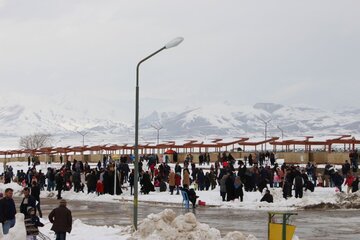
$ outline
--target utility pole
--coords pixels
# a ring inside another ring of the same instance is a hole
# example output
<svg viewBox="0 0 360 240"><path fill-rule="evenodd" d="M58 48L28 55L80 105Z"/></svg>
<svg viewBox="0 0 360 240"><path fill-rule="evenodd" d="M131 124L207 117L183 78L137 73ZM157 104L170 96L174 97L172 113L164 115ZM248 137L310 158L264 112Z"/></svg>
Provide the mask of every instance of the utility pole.
<svg viewBox="0 0 360 240"><path fill-rule="evenodd" d="M87 132L82 132L78 131L77 133L79 133L82 137L83 138L82 143L82 147L84 148L85 144L85 136L89 133ZM81 153L81 160L84 161L84 149L83 149Z"/></svg>
<svg viewBox="0 0 360 240"><path fill-rule="evenodd" d="M85 145L85 136L90 132L82 132L78 131L77 133L81 135L83 137L82 144L84 148Z"/></svg>
<svg viewBox="0 0 360 240"><path fill-rule="evenodd" d="M283 129L281 129L278 125L277 128L281 131L281 135L282 141L284 137L284 133Z"/></svg>
<svg viewBox="0 0 360 240"><path fill-rule="evenodd" d="M272 120L273 119L265 120L258 117L258 119L262 121L265 125L264 133L265 135L265 141L268 140L267 139L268 125ZM265 143L265 151L267 150L266 148L267 144L266 141Z"/></svg>
<svg viewBox="0 0 360 240"><path fill-rule="evenodd" d="M153 124L150 126L157 130L157 146L159 144L160 130L164 128L163 127L160 123L156 125Z"/></svg>
<svg viewBox="0 0 360 240"><path fill-rule="evenodd" d="M281 136L283 142L284 139L284 130L278 126L277 127L281 132ZM284 148L283 150L284 146L282 143L282 151L284 151Z"/></svg>

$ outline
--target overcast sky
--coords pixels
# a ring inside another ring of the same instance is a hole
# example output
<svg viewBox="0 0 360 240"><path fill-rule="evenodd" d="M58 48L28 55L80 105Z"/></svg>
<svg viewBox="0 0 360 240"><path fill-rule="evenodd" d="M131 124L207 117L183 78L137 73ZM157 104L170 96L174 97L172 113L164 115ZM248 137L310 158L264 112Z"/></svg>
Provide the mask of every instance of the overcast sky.
<svg viewBox="0 0 360 240"><path fill-rule="evenodd" d="M135 66L140 59L160 48L174 37L181 36L186 39L178 47L167 50L145 63L141 69L141 86L142 106L146 111L168 109L175 107L198 106L220 102L228 102L234 105L253 104L260 102L271 102L289 105L302 104L331 109L347 106L356 106L359 102L360 92L360 1L288 1L210 1L171 1L167 0L117 1L56 1L0 0L0 93L4 96L17 94L28 98L37 95L45 98L65 96L73 100L81 98L83 102L100 107L106 102L133 110L135 78Z"/></svg>

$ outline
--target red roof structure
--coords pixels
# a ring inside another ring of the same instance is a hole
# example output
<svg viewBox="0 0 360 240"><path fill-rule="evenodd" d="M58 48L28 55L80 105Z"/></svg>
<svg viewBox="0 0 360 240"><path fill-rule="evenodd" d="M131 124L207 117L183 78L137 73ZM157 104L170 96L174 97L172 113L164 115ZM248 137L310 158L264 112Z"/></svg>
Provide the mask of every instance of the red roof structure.
<svg viewBox="0 0 360 240"><path fill-rule="evenodd" d="M305 136L304 139L300 139L279 140L279 137L273 137L269 139L260 141L249 141L249 138L243 137L239 137L231 141L223 141L223 139L217 138L208 143L200 142L196 140L187 140L182 144L178 144L174 141L168 141L155 145L152 143L139 144L140 154L153 153L164 153L170 150L180 153L182 152L187 153L195 152L195 150L208 152L215 152L228 151L229 147L231 151L241 146L244 152L247 147L254 147L256 152L260 146L262 151L265 144L269 144L273 146L273 150L276 151L278 146L285 147L285 151L291 151L295 150L296 146L304 146L304 152L311 152L316 147L323 147L324 151L329 151L330 153L333 149L333 145L343 145L345 149L355 150L356 145L360 145L360 141L350 135L342 135L335 138L315 141L313 136ZM0 151L0 156L8 156L28 154L33 155L43 155L60 154L79 153L83 154L87 152L105 153L109 154L118 152L119 154L134 153L134 145L122 144L124 145L102 145L88 146L46 147L39 149L24 149Z"/></svg>

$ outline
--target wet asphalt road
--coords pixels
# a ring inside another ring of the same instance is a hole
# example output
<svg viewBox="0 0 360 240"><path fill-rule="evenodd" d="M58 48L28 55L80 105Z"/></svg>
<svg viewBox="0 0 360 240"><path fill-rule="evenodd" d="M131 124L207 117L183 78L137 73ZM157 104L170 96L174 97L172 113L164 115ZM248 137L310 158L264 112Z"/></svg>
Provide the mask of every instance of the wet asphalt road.
<svg viewBox="0 0 360 240"><path fill-rule="evenodd" d="M297 211L298 215L291 218L293 224L297 226L296 234L300 239L319 240L353 240L360 239L360 210L308 210L304 211ZM234 209L209 208L198 207L194 212L200 222L205 223L220 230L223 236L230 231L241 231L247 234L253 234L259 239L267 239L267 211L261 211ZM131 225L132 217L132 204L123 202L115 203L92 202L76 201L68 201L68 206L72 211L74 219L79 219L88 224L93 225L119 225L124 226ZM139 218L140 220L152 213L158 213L167 208L171 208L178 214L183 214L187 211L178 206L165 206L161 204L153 204L139 203ZM50 211L58 205L58 201L54 199L42 199L42 206L43 214L46 218ZM20 198L15 198L18 207L20 203Z"/></svg>

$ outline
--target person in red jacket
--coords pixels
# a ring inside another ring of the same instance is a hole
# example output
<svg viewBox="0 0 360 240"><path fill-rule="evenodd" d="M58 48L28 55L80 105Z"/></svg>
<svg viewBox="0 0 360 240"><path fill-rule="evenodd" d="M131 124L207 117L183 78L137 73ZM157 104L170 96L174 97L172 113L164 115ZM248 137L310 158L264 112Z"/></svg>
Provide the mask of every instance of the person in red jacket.
<svg viewBox="0 0 360 240"><path fill-rule="evenodd" d="M98 180L96 186L96 192L98 196L103 194L104 192L104 186L102 181L100 180Z"/></svg>
<svg viewBox="0 0 360 240"><path fill-rule="evenodd" d="M179 192L179 188L181 184L181 173L176 173L175 176L175 184L177 191L176 195L177 193L177 195L181 194Z"/></svg>
<svg viewBox="0 0 360 240"><path fill-rule="evenodd" d="M353 173L349 172L346 178L344 186L345 185L347 185L347 193L351 193L350 192L352 189L352 184L355 179L355 177L351 174Z"/></svg>

